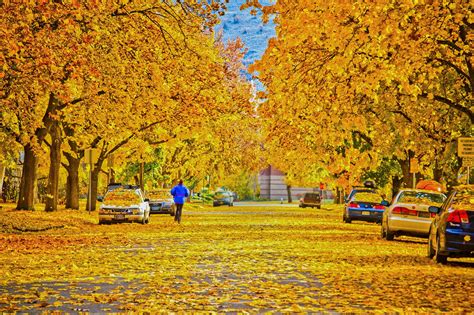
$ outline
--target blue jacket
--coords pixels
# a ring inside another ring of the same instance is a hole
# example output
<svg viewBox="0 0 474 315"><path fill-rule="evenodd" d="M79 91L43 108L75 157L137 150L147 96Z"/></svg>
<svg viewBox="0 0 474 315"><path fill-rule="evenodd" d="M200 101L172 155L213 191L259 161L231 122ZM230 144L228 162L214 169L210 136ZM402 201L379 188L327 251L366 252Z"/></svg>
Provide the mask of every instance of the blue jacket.
<svg viewBox="0 0 474 315"><path fill-rule="evenodd" d="M185 200L185 198L189 196L189 191L184 185L180 184L177 185L171 189L171 194L173 195L175 204L184 204Z"/></svg>

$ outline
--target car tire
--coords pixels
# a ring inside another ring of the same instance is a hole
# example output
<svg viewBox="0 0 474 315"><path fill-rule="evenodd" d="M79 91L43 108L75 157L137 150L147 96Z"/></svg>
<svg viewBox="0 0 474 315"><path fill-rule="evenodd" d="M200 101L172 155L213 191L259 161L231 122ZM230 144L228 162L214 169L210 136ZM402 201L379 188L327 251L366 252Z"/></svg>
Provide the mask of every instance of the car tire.
<svg viewBox="0 0 474 315"><path fill-rule="evenodd" d="M100 219L98 224L100 225L104 225L105 223L105 221L101 220Z"/></svg>
<svg viewBox="0 0 474 315"><path fill-rule="evenodd" d="M306 206L304 205L301 206L302 208L306 208Z"/></svg>
<svg viewBox="0 0 474 315"><path fill-rule="evenodd" d="M346 223L351 223L352 221L344 212L343 218L343 222Z"/></svg>
<svg viewBox="0 0 474 315"><path fill-rule="evenodd" d="M385 239L386 233L382 222L381 229L381 233L380 235L381 239Z"/></svg>
<svg viewBox="0 0 474 315"><path fill-rule="evenodd" d="M385 239L389 241L390 241L394 240L395 234L389 230L388 225L387 226L385 230Z"/></svg>
<svg viewBox="0 0 474 315"><path fill-rule="evenodd" d="M432 239L430 235L428 238L428 239L427 258L432 259L435 255L435 250L433 248Z"/></svg>
<svg viewBox="0 0 474 315"><path fill-rule="evenodd" d="M440 239L438 234L436 242L436 251L434 257L434 258L437 263L443 264L447 263L447 256L439 254L440 250Z"/></svg>
<svg viewBox="0 0 474 315"><path fill-rule="evenodd" d="M320 205L316 207L318 208L316 209L321 209L321 205Z"/></svg>

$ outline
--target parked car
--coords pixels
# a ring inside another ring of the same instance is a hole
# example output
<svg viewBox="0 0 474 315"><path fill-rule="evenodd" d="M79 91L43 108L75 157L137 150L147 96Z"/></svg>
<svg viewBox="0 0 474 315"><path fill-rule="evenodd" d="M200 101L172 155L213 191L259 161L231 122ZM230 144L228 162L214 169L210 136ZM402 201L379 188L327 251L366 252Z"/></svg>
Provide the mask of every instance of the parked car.
<svg viewBox="0 0 474 315"><path fill-rule="evenodd" d="M317 192L308 192L303 195L303 196L299 201L299 207L303 208L308 207L312 207L312 208L316 207L321 210L321 197L319 193Z"/></svg>
<svg viewBox="0 0 474 315"><path fill-rule="evenodd" d="M462 185L454 188L441 207L433 206L429 207L429 212L435 215L430 227L427 254L429 258L435 258L436 262L446 264L448 257L474 257L474 185Z"/></svg>
<svg viewBox="0 0 474 315"><path fill-rule="evenodd" d="M371 222L381 222L383 213L385 209L389 204L378 192L371 190L361 189L363 190L356 190L355 192L351 192L351 198L346 201L346 203L343 215L343 221L346 223L350 223L354 220L364 221Z"/></svg>
<svg viewBox="0 0 474 315"><path fill-rule="evenodd" d="M108 191L105 195L103 202L99 209L99 224L118 222L139 222L143 224L149 223L150 213L150 208L148 203L148 199L144 198L140 188L126 188L120 187Z"/></svg>
<svg viewBox="0 0 474 315"><path fill-rule="evenodd" d="M215 193L213 197L213 207L223 205L233 206L233 200L234 202L233 194L232 192L224 191L219 191Z"/></svg>
<svg viewBox="0 0 474 315"><path fill-rule="evenodd" d="M383 216L381 230L381 237L387 240L393 240L395 236L406 235L422 237L427 237L429 234L429 229L434 216L427 210L431 206L441 206L447 196L437 191L416 189L401 189L394 198L392 204L384 211Z"/></svg>
<svg viewBox="0 0 474 315"><path fill-rule="evenodd" d="M146 194L150 208L150 214L169 214L174 217L176 210L176 206L174 202L173 197L171 194L169 189L159 189L155 190L149 191Z"/></svg>

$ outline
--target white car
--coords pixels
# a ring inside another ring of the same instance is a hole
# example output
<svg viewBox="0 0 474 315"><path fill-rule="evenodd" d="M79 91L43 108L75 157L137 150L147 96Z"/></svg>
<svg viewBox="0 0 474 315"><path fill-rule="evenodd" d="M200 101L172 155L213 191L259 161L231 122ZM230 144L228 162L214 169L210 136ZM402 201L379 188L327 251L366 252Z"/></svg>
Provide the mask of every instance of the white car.
<svg viewBox="0 0 474 315"><path fill-rule="evenodd" d="M434 216L427 210L431 206L440 206L447 197L443 194L437 191L414 189L401 189L394 198L392 204L384 211L382 220L381 237L387 240L393 240L395 236L405 235L421 237L428 237L430 226Z"/></svg>
<svg viewBox="0 0 474 315"><path fill-rule="evenodd" d="M102 203L99 209L99 224L118 222L138 222L144 224L149 223L150 213L150 207L147 199L144 198L140 188L116 188L118 189L109 190L106 194Z"/></svg>

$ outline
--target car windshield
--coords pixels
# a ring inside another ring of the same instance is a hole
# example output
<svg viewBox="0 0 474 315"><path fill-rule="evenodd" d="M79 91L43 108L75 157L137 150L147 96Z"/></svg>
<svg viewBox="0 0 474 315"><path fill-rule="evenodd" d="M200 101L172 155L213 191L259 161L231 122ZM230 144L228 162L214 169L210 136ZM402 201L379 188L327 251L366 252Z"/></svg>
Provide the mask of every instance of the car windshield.
<svg viewBox="0 0 474 315"><path fill-rule="evenodd" d="M403 191L398 198L397 202L402 203L425 204L439 204L443 203L446 197L442 194L436 193L432 193L412 191Z"/></svg>
<svg viewBox="0 0 474 315"><path fill-rule="evenodd" d="M107 192L104 199L104 204L111 205L128 205L137 204L141 203L141 199L140 196L136 190L115 189L115 190Z"/></svg>
<svg viewBox="0 0 474 315"><path fill-rule="evenodd" d="M467 187L458 190L453 198L452 203L452 207L456 209L463 210L474 210L474 191L473 187Z"/></svg>
<svg viewBox="0 0 474 315"><path fill-rule="evenodd" d="M383 199L382 196L376 193L370 192L356 192L354 196L352 197L352 201L361 202L381 203Z"/></svg>
<svg viewBox="0 0 474 315"><path fill-rule="evenodd" d="M147 192L147 197L150 199L168 199L172 198L171 194L169 190L157 190L155 191L151 191Z"/></svg>

